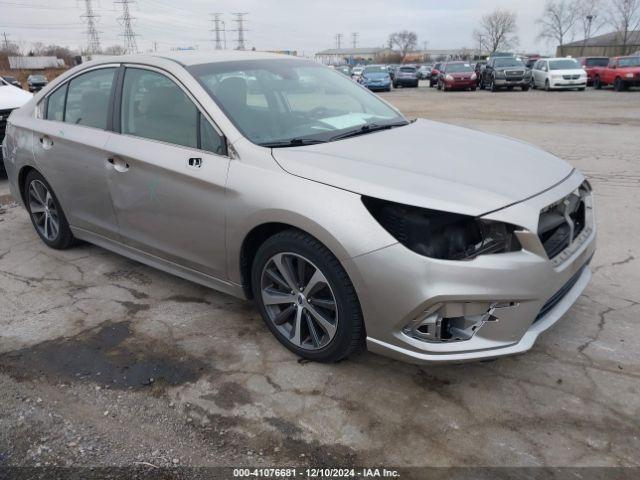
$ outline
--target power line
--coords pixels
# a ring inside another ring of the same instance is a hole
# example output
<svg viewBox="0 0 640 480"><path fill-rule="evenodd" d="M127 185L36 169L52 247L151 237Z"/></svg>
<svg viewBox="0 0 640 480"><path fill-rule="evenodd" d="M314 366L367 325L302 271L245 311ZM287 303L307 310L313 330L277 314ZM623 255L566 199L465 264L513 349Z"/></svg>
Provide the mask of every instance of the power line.
<svg viewBox="0 0 640 480"><path fill-rule="evenodd" d="M115 0L115 4L122 4L122 16L118 18L123 28L123 32L120 36L124 37L124 48L126 53L139 53L136 38L137 34L133 33L132 22L136 18L131 16L129 9L129 4L135 3L135 0Z"/></svg>
<svg viewBox="0 0 640 480"><path fill-rule="evenodd" d="M85 13L80 17L85 19L87 24L87 28L86 32L87 36L87 54L98 54L101 50L100 40L96 26L96 19L100 17L96 13L95 15L92 4L92 0L85 0Z"/></svg>
<svg viewBox="0 0 640 480"><path fill-rule="evenodd" d="M214 16L212 20L215 28L211 31L213 31L215 35L215 40L214 38L215 46L215 50L222 50L222 35L221 24L224 25L224 22L220 20L221 13L214 13L210 15ZM226 49L226 44L225 47Z"/></svg>
<svg viewBox="0 0 640 480"><path fill-rule="evenodd" d="M351 34L352 38L352 45L354 49L357 48L358 44L358 40L359 34L358 32L355 32Z"/></svg>
<svg viewBox="0 0 640 480"><path fill-rule="evenodd" d="M238 34L236 42L237 42L236 50L246 50L245 39L244 33L249 30L247 30L244 25L245 19L244 20L245 15L248 15L248 12L240 12L232 14L236 17L234 20L237 24L237 30L233 30Z"/></svg>

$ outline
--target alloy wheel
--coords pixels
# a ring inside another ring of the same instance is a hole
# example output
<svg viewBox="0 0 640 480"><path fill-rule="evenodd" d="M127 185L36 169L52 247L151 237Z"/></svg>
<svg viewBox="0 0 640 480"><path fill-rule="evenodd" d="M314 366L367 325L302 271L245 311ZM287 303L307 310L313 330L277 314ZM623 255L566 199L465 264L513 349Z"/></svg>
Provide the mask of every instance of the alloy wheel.
<svg viewBox="0 0 640 480"><path fill-rule="evenodd" d="M60 216L52 195L48 188L39 180L34 180L29 184L28 193L29 210L34 220L35 225L41 235L48 241L55 241L59 234L60 230Z"/></svg>
<svg viewBox="0 0 640 480"><path fill-rule="evenodd" d="M300 255L292 253L279 253L268 259L261 274L261 296L269 320L284 337L295 346L307 350L318 350L328 345L337 333L338 313L336 298L326 277L321 270L310 261Z"/></svg>

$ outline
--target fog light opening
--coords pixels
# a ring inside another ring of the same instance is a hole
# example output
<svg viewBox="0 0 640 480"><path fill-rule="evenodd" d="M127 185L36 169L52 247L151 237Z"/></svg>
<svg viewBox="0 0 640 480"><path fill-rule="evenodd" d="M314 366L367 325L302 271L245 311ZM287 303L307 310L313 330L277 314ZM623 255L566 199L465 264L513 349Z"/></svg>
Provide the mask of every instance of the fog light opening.
<svg viewBox="0 0 640 480"><path fill-rule="evenodd" d="M434 305L414 320L403 329L404 334L421 341L442 343L466 341L472 338L486 322L498 321L497 317L493 315L496 309L516 306L515 302L504 303L500 302L454 302Z"/></svg>

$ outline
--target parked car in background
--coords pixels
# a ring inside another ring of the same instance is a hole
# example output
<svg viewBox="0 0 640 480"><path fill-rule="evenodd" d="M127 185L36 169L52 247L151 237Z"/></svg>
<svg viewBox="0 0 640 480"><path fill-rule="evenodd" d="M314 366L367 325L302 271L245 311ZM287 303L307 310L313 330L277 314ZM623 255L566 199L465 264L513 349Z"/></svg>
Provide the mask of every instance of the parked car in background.
<svg viewBox="0 0 640 480"><path fill-rule="evenodd" d="M587 74L578 61L572 58L551 58L547 59L542 59L537 61L532 71L531 84L532 88L543 88L547 91L557 89L576 89L580 91L585 90L587 83Z"/></svg>
<svg viewBox="0 0 640 480"><path fill-rule="evenodd" d="M423 65L418 68L418 73L420 81L421 80L425 80L430 79L432 67L431 65Z"/></svg>
<svg viewBox="0 0 640 480"><path fill-rule="evenodd" d="M349 77L351 76L351 67L347 65L343 65L339 66L335 66L334 69L339 72Z"/></svg>
<svg viewBox="0 0 640 480"><path fill-rule="evenodd" d="M414 66L410 66L404 65L399 67L396 73L395 79L393 81L393 88L398 88L399 86L406 87L411 87L415 88L419 86L419 78L417 68Z"/></svg>
<svg viewBox="0 0 640 480"><path fill-rule="evenodd" d="M480 88L484 89L487 88L494 92L505 88L510 90L517 86L523 91L529 90L531 79L531 71L527 69L522 59L512 56L504 56L498 56L490 58L482 71L482 75L480 79Z"/></svg>
<svg viewBox="0 0 640 480"><path fill-rule="evenodd" d="M486 67L487 61L485 60L480 60L476 62L475 63L473 67L476 75L476 85L479 86L481 77L482 77L483 71Z"/></svg>
<svg viewBox="0 0 640 480"><path fill-rule="evenodd" d="M397 66L398 65L387 65L387 69L389 73L391 80L393 81L395 77Z"/></svg>
<svg viewBox="0 0 640 480"><path fill-rule="evenodd" d="M469 62L459 61L447 62L442 66L438 81L438 89L443 91L465 89L475 91L477 87L476 81L477 77Z"/></svg>
<svg viewBox="0 0 640 480"><path fill-rule="evenodd" d="M640 86L640 56L624 56L611 58L607 67L602 69L595 73L594 80L594 87L598 89L611 84L616 91L622 91L630 87L636 87Z"/></svg>
<svg viewBox="0 0 640 480"><path fill-rule="evenodd" d="M600 77L600 73L602 69L606 68L609 64L609 57L582 57L578 59L580 64L587 74L587 86L592 85L596 76Z"/></svg>
<svg viewBox="0 0 640 480"><path fill-rule="evenodd" d="M11 194L24 205L37 236L51 249L67 249L81 239L156 268L243 299L253 299L269 331L295 355L312 361L336 362L367 345L371 351L414 363L472 361L529 351L538 336L560 320L588 285L597 236L591 185L579 171L557 157L521 141L433 121L409 121L398 110L346 78L312 61L265 53L237 51L199 52L101 58L67 71L42 93L12 115L4 146ZM263 97L257 101L246 83L250 71ZM49 265L43 255L28 259L31 270ZM583 331L567 327L563 336L581 340ZM301 95L298 80L317 88ZM107 80L113 84L107 92L94 88ZM252 325L253 335L261 337L268 330ZM30 239L21 227L11 234Z"/></svg>
<svg viewBox="0 0 640 480"><path fill-rule="evenodd" d="M432 69L430 78L429 82L429 86L432 88L436 86L437 86L438 81L442 64L442 62L437 62L439 63L435 63Z"/></svg>
<svg viewBox="0 0 640 480"><path fill-rule="evenodd" d="M359 79L363 72L365 67L363 66L357 66L352 68L351 73L352 78L357 81Z"/></svg>
<svg viewBox="0 0 640 480"><path fill-rule="evenodd" d="M43 75L39 74L31 75L27 78L28 90L31 92L36 92L40 90L46 86L48 82L47 78Z"/></svg>
<svg viewBox="0 0 640 480"><path fill-rule="evenodd" d="M3 79L9 84L22 89L22 85L21 84L16 77L10 76L3 76L2 79Z"/></svg>
<svg viewBox="0 0 640 480"><path fill-rule="evenodd" d="M386 66L380 65L368 65L364 70L358 81L359 83L373 91L390 91L392 82Z"/></svg>
<svg viewBox="0 0 640 480"><path fill-rule="evenodd" d="M25 91L11 84L2 78L0 78L0 176L4 177L5 171L4 161L1 146L4 140L8 118L12 111L20 107L26 103L32 98L32 94Z"/></svg>

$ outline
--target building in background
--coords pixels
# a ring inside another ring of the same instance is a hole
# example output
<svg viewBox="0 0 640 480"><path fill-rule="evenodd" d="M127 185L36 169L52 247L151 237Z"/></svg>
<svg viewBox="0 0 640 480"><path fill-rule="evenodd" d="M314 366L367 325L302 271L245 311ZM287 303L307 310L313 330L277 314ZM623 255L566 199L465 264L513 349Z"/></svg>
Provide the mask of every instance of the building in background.
<svg viewBox="0 0 640 480"><path fill-rule="evenodd" d="M54 56L8 56L9 69L14 70L18 70L22 69L29 70L43 70L51 68L65 68L65 63L63 59L60 59Z"/></svg>
<svg viewBox="0 0 640 480"><path fill-rule="evenodd" d="M556 56L570 56L574 57L593 56L602 56L611 57L625 55L629 55L636 51L640 50L640 31L631 31L628 35L628 39L626 49L622 44L622 34L618 32L612 32L607 34L596 36L586 40L582 40L563 45L562 49L558 46L556 52Z"/></svg>
<svg viewBox="0 0 640 480"><path fill-rule="evenodd" d="M366 64L375 62L377 57L383 56L392 52L392 50L387 48L371 48L362 47L358 48L335 48L322 51L315 54L316 61L325 65L337 65L350 64L352 65L362 63Z"/></svg>

